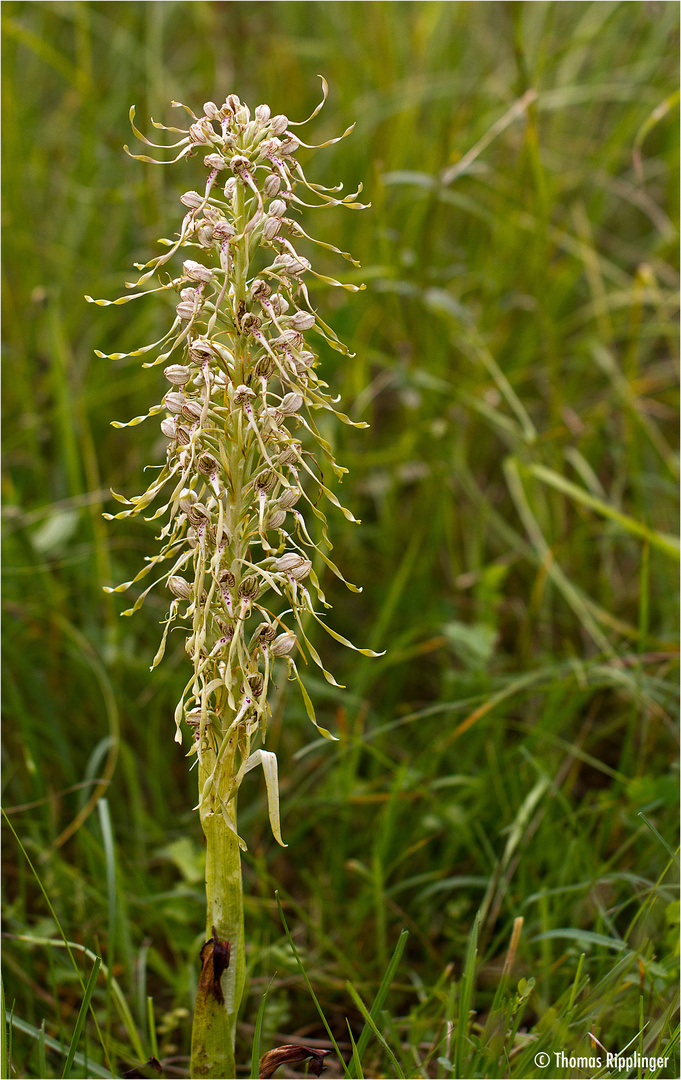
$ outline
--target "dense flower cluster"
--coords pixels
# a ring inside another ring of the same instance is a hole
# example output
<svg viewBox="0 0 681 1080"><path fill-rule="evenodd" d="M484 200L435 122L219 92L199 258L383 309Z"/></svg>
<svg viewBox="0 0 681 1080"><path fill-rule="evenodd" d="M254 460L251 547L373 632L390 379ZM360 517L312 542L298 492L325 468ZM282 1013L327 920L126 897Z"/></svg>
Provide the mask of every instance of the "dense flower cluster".
<svg viewBox="0 0 681 1080"><path fill-rule="evenodd" d="M193 731L192 752L220 756L220 747L238 735L240 765L232 780L236 791L246 770L271 756L250 748L256 732L265 737L272 661L281 657L300 684L310 719L316 724L313 707L298 674L294 653L308 654L335 686L304 630L310 616L341 642L351 645L323 623L316 606L328 607L312 564L314 551L339 578L343 576L330 558L326 518L317 504L322 493L351 520L355 520L325 485L310 445L317 446L340 479L343 474L312 418L316 410L330 410L346 423L352 422L336 409L317 370L318 356L306 336L313 331L342 353L347 351L311 305L304 277L315 272L291 241L307 235L296 218L300 209L311 205L362 208L355 193L338 199L337 190L308 183L295 154L301 143L287 118L260 104L254 114L233 94L220 107L208 101L199 117L183 106L193 119L188 129L164 128L182 135L176 159L201 150L208 173L204 192L188 191L180 197L186 211L177 239L161 241L168 250L139 269L143 274L129 289L145 283L181 249L193 248L179 275L153 289L98 304L124 303L150 291L179 293L173 325L161 340L129 354L111 354L110 359L161 350L149 366L163 364L169 390L146 416L163 414L160 425L168 444L165 465L144 494L130 499L114 494L128 508L114 517L141 514L169 484L171 492L149 520L163 519L162 546L135 579L112 591L124 591L151 571L164 570L125 614L138 610L152 586L164 581L171 595L162 642L152 666L161 661L170 628L184 627L193 670L176 710L176 738L181 741L183 719ZM316 545L310 535L301 506L320 520L322 541ZM316 274L323 282L353 290L359 288ZM313 204L303 202L298 193L302 186L316 198ZM270 807L275 836L279 834L272 797Z"/></svg>

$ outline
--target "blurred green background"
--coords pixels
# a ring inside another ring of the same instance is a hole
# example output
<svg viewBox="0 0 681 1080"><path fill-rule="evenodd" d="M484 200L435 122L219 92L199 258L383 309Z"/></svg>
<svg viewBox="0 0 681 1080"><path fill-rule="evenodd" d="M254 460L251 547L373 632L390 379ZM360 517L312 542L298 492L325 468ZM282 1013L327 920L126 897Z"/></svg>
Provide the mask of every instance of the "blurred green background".
<svg viewBox="0 0 681 1080"><path fill-rule="evenodd" d="M186 675L181 646L149 677L166 601L155 595L133 620L118 618L126 603L101 588L133 577L155 544L151 525L103 521L111 487L129 494L144 490L143 469L162 455L157 425L117 432L109 423L143 413L162 394L162 377L134 360L99 361L93 350L124 352L159 338L171 321L171 300L144 299L119 309L87 306L83 294L111 298L181 220L178 194L202 182L197 160L159 169L127 158L129 105L146 132L149 118L177 124L173 98L195 108L229 94L302 120L319 100L319 73L330 83L328 104L303 137L318 143L357 123L346 141L301 159L312 181L363 187L370 210L308 212L306 229L361 259L363 270L309 251L320 271L368 286L355 296L317 286L311 298L355 356L322 351L324 377L367 431L329 429L338 460L350 468L342 495L363 525L333 517L334 559L365 590L357 597L326 581L335 629L386 656L368 661L317 635L316 644L346 691L309 678L320 722L339 735L335 745L317 741L295 689L282 682L268 748L279 753L285 852L270 837L263 784L248 778L241 793L250 981L237 1055L247 1074L257 1006L273 975L261 1045L327 1038L284 936L274 897L278 887L298 950L342 1050L363 1024L346 979L371 1003L402 927L411 933L380 1023L407 1076L543 1075L532 1061L536 1048L588 1050L587 1030L613 1051L638 1035L636 1049L673 1053L678 913L675 888L677 617L677 486L678 5L658 2L7 2L3 3L4 752L3 799L9 823L3 848L5 993L14 1014L11 1076L60 1076L72 1037L84 991L59 937L58 921L86 978L96 954L104 960L87 1022L68 1076L106 1075L104 1050L114 1074L157 1050L169 1075L185 1075L203 921L202 852L193 776L173 738L173 709ZM397 1075L375 1039L363 1052L366 1076ZM524 920L508 988L499 982L515 919ZM478 910L478 954L462 966ZM674 1061L651 1075L677 1076Z"/></svg>

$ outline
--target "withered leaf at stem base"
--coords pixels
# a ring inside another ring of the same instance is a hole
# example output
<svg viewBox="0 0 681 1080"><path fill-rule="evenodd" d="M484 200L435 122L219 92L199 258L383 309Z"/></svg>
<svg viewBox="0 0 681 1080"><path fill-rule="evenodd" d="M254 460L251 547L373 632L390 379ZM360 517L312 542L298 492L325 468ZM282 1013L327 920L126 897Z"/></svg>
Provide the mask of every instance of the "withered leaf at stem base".
<svg viewBox="0 0 681 1080"><path fill-rule="evenodd" d="M214 925L212 929L213 938L205 943L201 950L200 956L202 964L198 987L198 997L206 998L210 995L220 1004L224 1004L224 997L221 985L221 976L228 967L230 959L230 942L222 941L218 936Z"/></svg>
<svg viewBox="0 0 681 1080"><path fill-rule="evenodd" d="M333 1051L297 1044L288 1044L275 1048L262 1056L259 1063L259 1080L268 1080L281 1065L304 1061L310 1057L309 1073L319 1078L325 1067L323 1059Z"/></svg>

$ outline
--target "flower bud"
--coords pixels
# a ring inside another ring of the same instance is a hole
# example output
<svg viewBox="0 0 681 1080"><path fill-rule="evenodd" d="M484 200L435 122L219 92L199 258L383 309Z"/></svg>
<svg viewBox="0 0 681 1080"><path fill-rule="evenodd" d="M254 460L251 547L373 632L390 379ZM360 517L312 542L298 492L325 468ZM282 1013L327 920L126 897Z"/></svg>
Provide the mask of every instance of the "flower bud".
<svg viewBox="0 0 681 1080"><path fill-rule="evenodd" d="M277 479L276 474L271 470L264 470L255 477L254 486L257 491L270 492L275 488Z"/></svg>
<svg viewBox="0 0 681 1080"><path fill-rule="evenodd" d="M219 110L216 104L211 101L207 101L209 102L204 103L203 108L205 116L211 120L219 118Z"/></svg>
<svg viewBox="0 0 681 1080"><path fill-rule="evenodd" d="M262 104L256 107L254 115L255 119L261 124L265 124L269 121L271 114L270 106L266 104Z"/></svg>
<svg viewBox="0 0 681 1080"><path fill-rule="evenodd" d="M233 399L235 405L243 405L249 402L250 398L255 397L255 391L243 384L240 384L234 392Z"/></svg>
<svg viewBox="0 0 681 1080"><path fill-rule="evenodd" d="M286 632L276 637L270 646L270 651L273 656L278 657L283 657L289 655L293 650L297 644L297 639L295 634Z"/></svg>
<svg viewBox="0 0 681 1080"><path fill-rule="evenodd" d="M182 418L191 423L199 420L202 414L202 406L198 401L190 400L184 403L181 410Z"/></svg>
<svg viewBox="0 0 681 1080"><path fill-rule="evenodd" d="M297 580L302 580L309 575L312 566L311 562L300 555L293 552L286 553L275 561L275 569L280 572L285 573Z"/></svg>
<svg viewBox="0 0 681 1080"><path fill-rule="evenodd" d="M242 104L238 96L234 94L230 94L226 99L223 108L235 114Z"/></svg>
<svg viewBox="0 0 681 1080"><path fill-rule="evenodd" d="M299 451L300 443L296 444L292 444L281 454L279 456L278 460L280 465L293 465L297 463L299 459Z"/></svg>
<svg viewBox="0 0 681 1080"><path fill-rule="evenodd" d="M237 175L241 175L244 173L249 173L249 169L251 164L250 160L246 157L242 155L234 155L230 162L230 166L233 172Z"/></svg>
<svg viewBox="0 0 681 1080"><path fill-rule="evenodd" d="M168 411L174 414L180 414L186 401L183 393L171 391L166 394L164 400L164 404Z"/></svg>
<svg viewBox="0 0 681 1080"><path fill-rule="evenodd" d="M250 110L246 104L242 104L240 108L236 110L235 117L238 123L246 126L250 120Z"/></svg>
<svg viewBox="0 0 681 1080"><path fill-rule="evenodd" d="M193 190L186 192L180 196L180 201L186 206L194 208L200 207L205 201L205 197Z"/></svg>
<svg viewBox="0 0 681 1080"><path fill-rule="evenodd" d="M200 526L210 520L210 514L206 507L201 502L197 502L188 508L187 513L188 520L195 526Z"/></svg>
<svg viewBox="0 0 681 1080"><path fill-rule="evenodd" d="M244 578L241 582L238 588L238 598L254 600L258 596L260 589L260 585L258 579L253 574Z"/></svg>
<svg viewBox="0 0 681 1080"><path fill-rule="evenodd" d="M262 693L264 682L263 675L259 672L258 672L247 675L247 683L243 683L241 689L244 694L254 697L259 698Z"/></svg>
<svg viewBox="0 0 681 1080"><path fill-rule="evenodd" d="M184 488L180 493L180 509L186 514L189 510L198 500L196 493L191 489Z"/></svg>
<svg viewBox="0 0 681 1080"><path fill-rule="evenodd" d="M191 594L191 586L182 576L170 576L167 581L167 585L169 589L177 598L185 600L190 598Z"/></svg>
<svg viewBox="0 0 681 1080"><path fill-rule="evenodd" d="M236 235L236 229L230 223L225 220L221 220L216 223L213 228L213 238L221 242L230 239Z"/></svg>
<svg viewBox="0 0 681 1080"><path fill-rule="evenodd" d="M282 272L292 276L297 276L310 269L310 262L302 256L295 256L285 253L277 256L273 264L273 270Z"/></svg>
<svg viewBox="0 0 681 1080"><path fill-rule="evenodd" d="M180 293L181 300L193 303L197 300L198 296L197 290L194 288L183 288Z"/></svg>
<svg viewBox="0 0 681 1080"><path fill-rule="evenodd" d="M191 359L200 364L213 358L213 352L209 343L205 338L197 337L189 346L189 354Z"/></svg>
<svg viewBox="0 0 681 1080"><path fill-rule="evenodd" d="M270 160L270 162L275 162L278 151L282 141L275 137L264 140L260 143L258 148L259 154L259 160L266 159Z"/></svg>
<svg viewBox="0 0 681 1080"><path fill-rule="evenodd" d="M285 314L289 308L289 303L284 297L277 293L272 297L270 302L272 309L277 316Z"/></svg>
<svg viewBox="0 0 681 1080"><path fill-rule="evenodd" d="M276 628L269 623L265 622L261 622L255 630L249 642L249 650L256 644L260 642L271 642L276 636Z"/></svg>
<svg viewBox="0 0 681 1080"><path fill-rule="evenodd" d="M247 312L242 316L240 325L242 332L246 334L252 334L262 326L262 320L252 312Z"/></svg>
<svg viewBox="0 0 681 1080"><path fill-rule="evenodd" d="M263 194L268 198L272 198L278 194L281 187L281 178L277 173L271 172L265 179L263 185Z"/></svg>
<svg viewBox="0 0 681 1080"><path fill-rule="evenodd" d="M276 559L274 565L276 570L280 572L288 572L292 569L300 565L304 560L298 553L292 552L288 552Z"/></svg>
<svg viewBox="0 0 681 1080"><path fill-rule="evenodd" d="M277 114L270 122L270 131L273 136L278 136L284 133L284 132L288 126L288 118L282 114Z"/></svg>
<svg viewBox="0 0 681 1080"><path fill-rule="evenodd" d="M227 166L225 159L219 153L212 153L204 157L204 165L211 168L219 170L224 170Z"/></svg>
<svg viewBox="0 0 681 1080"><path fill-rule="evenodd" d="M269 379L274 371L274 363L272 359L269 355L263 355L257 362L253 370L253 375L259 378Z"/></svg>
<svg viewBox="0 0 681 1080"><path fill-rule="evenodd" d="M164 369L164 375L169 382L174 385L181 386L188 382L191 377L191 372L184 365L175 364L169 366Z"/></svg>
<svg viewBox="0 0 681 1080"><path fill-rule="evenodd" d="M177 420L174 416L172 417L167 417L162 420L160 426L162 432L167 438L172 439L176 438Z"/></svg>
<svg viewBox="0 0 681 1080"><path fill-rule="evenodd" d="M283 199L274 199L270 204L268 210L269 215L280 218L285 214L287 207Z"/></svg>
<svg viewBox="0 0 681 1080"><path fill-rule="evenodd" d="M270 344L277 348L286 350L291 348L298 349L303 343L303 339L299 331L294 328L288 328L278 337L271 340Z"/></svg>
<svg viewBox="0 0 681 1080"><path fill-rule="evenodd" d="M219 464L215 457L208 453L203 453L196 459L196 465L198 470L205 475L209 476L212 474L217 472L219 468Z"/></svg>
<svg viewBox="0 0 681 1080"><path fill-rule="evenodd" d="M176 311L177 315L181 320L188 321L192 318L196 311L195 303L187 301L181 301L176 307Z"/></svg>
<svg viewBox="0 0 681 1080"><path fill-rule="evenodd" d="M291 326L300 331L304 331L313 327L315 323L315 317L312 313L299 310L291 317Z"/></svg>
<svg viewBox="0 0 681 1080"><path fill-rule="evenodd" d="M224 193L225 199L230 200L232 197L236 188L236 177L230 177L226 182L224 188Z"/></svg>
<svg viewBox="0 0 681 1080"><path fill-rule="evenodd" d="M281 228L281 221L275 217L266 217L262 229L262 236L264 240L269 241L273 239L279 232Z"/></svg>
<svg viewBox="0 0 681 1080"><path fill-rule="evenodd" d="M297 503L301 496L301 491L296 488L289 488L284 491L277 500L277 505L283 509L288 510Z"/></svg>
<svg viewBox="0 0 681 1080"><path fill-rule="evenodd" d="M190 279L205 282L212 280L214 274L212 269L208 268L193 260L186 260L183 264L183 272L184 276Z"/></svg>
<svg viewBox="0 0 681 1080"><path fill-rule="evenodd" d="M206 132L200 122L198 122L191 125L188 132L190 141L195 144L208 144L210 141Z"/></svg>
<svg viewBox="0 0 681 1080"><path fill-rule="evenodd" d="M268 283L260 279L255 279L252 284L250 290L250 296L252 300L256 300L267 299L271 293L271 288Z"/></svg>
<svg viewBox="0 0 681 1080"><path fill-rule="evenodd" d="M211 525L208 530L208 535L213 546L217 546L224 541L225 543L229 543L231 538L228 530L224 526L219 535L218 530L216 525Z"/></svg>
<svg viewBox="0 0 681 1080"><path fill-rule="evenodd" d="M287 139L283 141L280 147L280 154L283 156L289 156L295 153L300 146L300 141L294 136L290 135Z"/></svg>
<svg viewBox="0 0 681 1080"><path fill-rule="evenodd" d="M274 509L268 516L266 525L268 529L279 529L284 523L286 519L286 511L279 509Z"/></svg>
<svg viewBox="0 0 681 1080"><path fill-rule="evenodd" d="M293 415L299 411L303 404L303 397L299 394L294 392L290 392L285 395L277 409L280 412L284 415Z"/></svg>

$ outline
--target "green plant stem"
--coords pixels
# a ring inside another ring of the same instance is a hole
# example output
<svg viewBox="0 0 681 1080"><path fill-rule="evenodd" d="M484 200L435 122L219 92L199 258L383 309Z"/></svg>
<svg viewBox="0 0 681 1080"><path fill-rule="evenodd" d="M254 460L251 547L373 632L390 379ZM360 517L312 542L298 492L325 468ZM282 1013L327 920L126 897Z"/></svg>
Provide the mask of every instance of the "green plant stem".
<svg viewBox="0 0 681 1080"><path fill-rule="evenodd" d="M240 851L237 835L237 793L232 784L237 770L235 762L239 732L235 730L227 747L223 748L218 762L214 748L204 750L199 767L200 818L206 841L206 941L228 942L230 950L229 964L220 979L223 1001L200 982L193 1019L190 1074L192 1078L230 1078L236 1076L235 1057L236 1022L245 984L243 888ZM226 439L231 444L232 522L239 521L244 465L239 449L243 441L239 435L230 437L226 429ZM248 264L248 241L245 234L235 248L234 282L237 301L245 301ZM236 219L245 226L245 193L242 185L238 185L235 204ZM245 362L243 341L239 338L237 350L241 381L245 380ZM204 785L213 772L213 787L204 796ZM223 731L227 730L232 717L228 713L223 722ZM239 547L234 556L243 555Z"/></svg>
<svg viewBox="0 0 681 1080"><path fill-rule="evenodd" d="M232 1078L236 1076L234 1052L237 1016L243 993L245 978L243 896L240 849L236 833L236 796L231 792L237 743L236 730L216 765L215 750L204 752L199 769L199 790L203 793L206 782L214 772L212 788L201 798L200 817L206 841L207 942L228 942L230 949L229 964L222 974L213 979L212 959L205 960L199 985L193 1021L190 1074L192 1078Z"/></svg>

